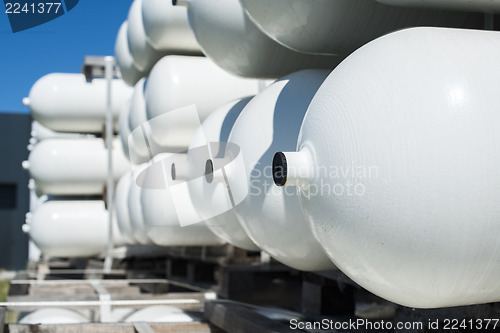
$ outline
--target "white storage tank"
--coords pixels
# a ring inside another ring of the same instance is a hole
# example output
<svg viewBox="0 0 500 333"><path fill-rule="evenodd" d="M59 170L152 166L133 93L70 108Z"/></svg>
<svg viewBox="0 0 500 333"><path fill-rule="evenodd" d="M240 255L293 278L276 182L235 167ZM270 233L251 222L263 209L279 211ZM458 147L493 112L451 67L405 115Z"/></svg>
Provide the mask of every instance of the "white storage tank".
<svg viewBox="0 0 500 333"><path fill-rule="evenodd" d="M66 132L81 132L98 133L102 132L105 123L107 87L105 79L95 79L88 83L83 74L54 73L46 75L38 80L31 89L28 98L24 100L30 109L33 119L39 122L46 127L55 131ZM112 108L116 126L120 108L130 97L133 90L121 80L114 79L112 83Z"/></svg>
<svg viewBox="0 0 500 333"><path fill-rule="evenodd" d="M98 195L103 193L107 179L107 165L108 161L107 150L102 139L98 138L87 138L83 139L47 139L36 145L29 155L28 163L23 164L29 171L31 177L36 181L36 186L41 193L55 195ZM115 139L113 143L113 176L116 181L130 169L130 164L124 156L119 140Z"/></svg>
<svg viewBox="0 0 500 333"><path fill-rule="evenodd" d="M139 322L152 323L189 323L195 321L193 317L187 314L179 308L172 306L161 305L157 306L150 306L136 311L125 319L124 322L133 323Z"/></svg>
<svg viewBox="0 0 500 333"><path fill-rule="evenodd" d="M233 210L234 204L229 191L227 182L217 183L208 183L206 178L193 176L188 182L190 196L200 218L204 220L209 229L220 238L235 246L252 251L260 250L242 228ZM243 109L251 99L251 97L235 100L214 111L203 123L196 133L188 151L187 168L195 169L188 174L204 174L207 160L213 157L222 159L231 153L225 151L225 145L228 141L230 132L237 118ZM214 151L219 145L221 150ZM209 155L209 143L211 150Z"/></svg>
<svg viewBox="0 0 500 333"><path fill-rule="evenodd" d="M96 137L92 134L74 133L56 132L42 125L36 121L32 122L31 134L32 138L30 140L30 144L35 144L43 140L48 139L53 139L57 138L61 139L68 138L74 139L75 138L85 138Z"/></svg>
<svg viewBox="0 0 500 333"><path fill-rule="evenodd" d="M233 209L243 228L255 244L278 261L296 269L308 271L332 269L333 265L314 238L307 221L301 210L299 196L296 191L285 191L274 186L270 163L278 147L295 147L303 117L315 93L330 72L323 70L305 70L290 75L275 82L253 98L247 105L236 121L231 132L229 142L240 147L244 162L244 169L237 172L228 172L228 178L234 177L247 179L249 191L247 197Z"/></svg>
<svg viewBox="0 0 500 333"><path fill-rule="evenodd" d="M139 94L135 94L133 95L139 98L133 98L122 107L119 118L119 136L123 151L126 157L132 165L139 165L148 162L150 159L150 149L148 149L148 143L150 144L153 142L146 142L146 138L150 136L150 131L147 123L144 127L140 126L133 131L131 130L130 119L132 113L139 113L145 115L144 97ZM146 129L146 135L143 135L143 129ZM138 117L134 115L135 121L137 121ZM135 110L133 110L133 105L136 105ZM138 103L138 100L143 103Z"/></svg>
<svg viewBox="0 0 500 333"><path fill-rule="evenodd" d="M163 246L211 246L220 245L225 242L213 234L204 223L198 223L191 225L182 227L179 218L179 214L190 214L193 208L189 193L186 192L184 196L176 198L177 202L183 203L182 207L176 205L168 185L171 180L165 180L162 176L166 174L161 170L167 170L166 163L162 164L163 161L168 161L172 154L162 154L154 157L155 165L145 171L143 184L153 184L156 186L143 189L141 198L144 217L148 236L152 239L155 244ZM167 169L170 170L170 164Z"/></svg>
<svg viewBox="0 0 500 333"><path fill-rule="evenodd" d="M91 322L86 317L79 313L75 311L62 308L46 308L34 311L26 315L19 320L17 324L26 325L43 325L66 324L81 324Z"/></svg>
<svg viewBox="0 0 500 333"><path fill-rule="evenodd" d="M146 33L144 29L142 14L142 0L134 0L130 8L127 22L128 20L127 38L130 52L133 58L134 63L137 69L143 73L147 74L158 60L163 56L163 53L156 50L147 42Z"/></svg>
<svg viewBox="0 0 500 333"><path fill-rule="evenodd" d="M115 192L114 207L115 214L117 222L118 228L124 239L126 244L130 245L137 244L137 241L134 236L134 232L130 218L128 200L130 186L133 181L133 176L131 171L122 176L118 182Z"/></svg>
<svg viewBox="0 0 500 333"><path fill-rule="evenodd" d="M173 5L171 1L159 0L142 0L142 16L144 29L149 43L156 49L170 54L187 55L203 55L191 28L189 24L187 10L182 7Z"/></svg>
<svg viewBox="0 0 500 333"><path fill-rule="evenodd" d="M324 68L333 69L343 59L344 55L310 55L294 51L281 45L262 32L250 19L241 5L239 0L174 0L174 3L188 7L189 22L200 45L204 54L225 70L234 74L246 77L267 78L277 78L301 69L312 68Z"/></svg>
<svg viewBox="0 0 500 333"><path fill-rule="evenodd" d="M150 121L148 126L152 129L151 143L156 144L170 152L179 152L184 151L188 148L194 134L202 122L212 111L231 100L257 93L262 82L257 80L240 78L230 74L217 67L212 61L203 57L167 56L160 60L153 69L147 81L145 91L147 116ZM154 151L153 155L164 152L159 147L160 151Z"/></svg>
<svg viewBox="0 0 500 333"><path fill-rule="evenodd" d="M146 108L146 103L144 95L145 83L145 78L140 79L134 87L134 91L131 100L131 109L129 113L129 125L131 131L142 125L147 121Z"/></svg>
<svg viewBox="0 0 500 333"><path fill-rule="evenodd" d="M64 258L96 256L106 251L108 239L108 214L105 208L103 201L83 200L69 200L67 201L49 201L41 205L32 214L28 229L30 237L36 245L45 255ZM115 242L115 246L123 245L123 240L114 219L113 226L113 233Z"/></svg>
<svg viewBox="0 0 500 333"><path fill-rule="evenodd" d="M148 164L144 164L137 167L131 174L131 178L129 184L129 189L127 201L130 224L132 228L133 235L139 245L140 244L145 245L152 244L152 239L148 236L141 202L141 195L143 188L137 184L137 175L141 174L148 166Z"/></svg>
<svg viewBox="0 0 500 333"><path fill-rule="evenodd" d="M481 15L456 12L411 8L392 7L381 4L376 1L354 0L241 0L242 4L253 21L267 34L272 38L285 46L300 52L328 54L349 54L370 41L387 33L404 28L419 26L432 26L474 28L483 29L484 21ZM381 0L387 2L395 2L404 3L408 2L429 3L434 1L410 0ZM452 7L454 3L466 1L444 0L449 5L442 8L448 9ZM471 3L481 3L481 1L467 1Z"/></svg>
<svg viewBox="0 0 500 333"><path fill-rule="evenodd" d="M147 123L146 104L144 93L145 85L147 81L144 77L136 85L132 96L130 109L128 117L129 117L129 128L128 145L131 149L129 153L130 161L134 164L140 164L148 162L151 158L150 153L150 149L147 147L149 142L145 142L145 137L141 135L144 128L149 128Z"/></svg>
<svg viewBox="0 0 500 333"><path fill-rule="evenodd" d="M123 152L127 159L130 161L130 151L131 147L129 147L129 138L130 132L129 118L129 114L131 106L131 101L129 100L121 108L119 116L118 133Z"/></svg>
<svg viewBox="0 0 500 333"><path fill-rule="evenodd" d="M138 70L134 63L132 55L131 55L127 37L128 23L126 20L121 26L117 35L115 45L115 56L116 62L120 70L122 80L130 86L134 86L137 82L144 74Z"/></svg>
<svg viewBox="0 0 500 333"><path fill-rule="evenodd" d="M470 11L475 11L489 13L496 13L500 12L500 1L498 0L477 1L465 0L376 0L384 4L391 5L408 7L425 8L431 8L448 9Z"/></svg>
<svg viewBox="0 0 500 333"><path fill-rule="evenodd" d="M500 241L497 236L500 230L500 177L498 171L500 160L500 120L498 90L500 83L500 32L431 28L415 28L394 33L371 42L354 53L332 72L320 88L310 106L303 123L296 153L276 154L274 171L285 171L274 175L278 184L300 185L302 207L318 240L336 265L353 280L372 293L396 303L415 308L438 308L500 301Z"/></svg>

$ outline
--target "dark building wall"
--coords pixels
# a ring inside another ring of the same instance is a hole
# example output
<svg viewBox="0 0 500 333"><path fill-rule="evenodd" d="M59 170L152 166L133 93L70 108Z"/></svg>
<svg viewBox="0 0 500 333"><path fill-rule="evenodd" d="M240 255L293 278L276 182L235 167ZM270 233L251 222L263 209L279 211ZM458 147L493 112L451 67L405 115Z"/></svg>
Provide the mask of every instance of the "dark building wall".
<svg viewBox="0 0 500 333"><path fill-rule="evenodd" d="M31 125L31 117L27 114L18 114L0 113L0 235L0 269L16 270L24 269L28 256L28 236L22 232L22 226L25 220L25 215L29 208L28 172L21 168L22 161L26 160L28 156L27 146L30 137Z"/></svg>

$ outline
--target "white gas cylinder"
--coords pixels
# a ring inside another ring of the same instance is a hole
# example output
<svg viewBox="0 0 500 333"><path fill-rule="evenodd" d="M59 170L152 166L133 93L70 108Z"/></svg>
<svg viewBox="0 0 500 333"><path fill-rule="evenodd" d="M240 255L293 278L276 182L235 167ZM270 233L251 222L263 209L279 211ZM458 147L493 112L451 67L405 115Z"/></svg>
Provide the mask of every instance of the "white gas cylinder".
<svg viewBox="0 0 500 333"><path fill-rule="evenodd" d="M130 152L129 141L128 143L130 132L131 134L129 123L129 114L131 106L131 101L129 100L121 108L119 116L118 133L122 147L123 152L127 159L130 160Z"/></svg>
<svg viewBox="0 0 500 333"><path fill-rule="evenodd" d="M290 75L275 82L253 98L247 105L236 121L230 135L229 142L239 146L244 162L244 168L238 172L228 172L226 177L245 178L248 183L248 196L233 209L243 228L255 244L277 260L291 267L306 271L332 269L333 265L315 239L301 210L298 191L286 191L273 185L273 181L270 163L278 147L295 147L303 117L315 93L330 72L323 70L305 70Z"/></svg>
<svg viewBox="0 0 500 333"><path fill-rule="evenodd" d="M151 323L186 323L193 322L194 318L183 311L179 308L172 306L160 305L158 306L151 306L138 310L132 314L127 317L123 322L132 323L140 322Z"/></svg>
<svg viewBox="0 0 500 333"><path fill-rule="evenodd" d="M152 240L147 234L141 201L141 194L143 189L137 182L137 177L141 172L147 168L148 164L142 164L135 169L131 174L131 177L129 185L129 190L127 202L128 202L128 208L130 223L134 237L138 243L143 245L152 244Z"/></svg>
<svg viewBox="0 0 500 333"><path fill-rule="evenodd" d="M277 154L275 160L275 177L278 184L300 185L301 204L317 238L334 263L353 280L378 296L409 307L434 308L500 301L500 241L497 236L500 229L500 178L498 172L500 161L500 120L498 90L500 83L500 33L470 30L431 28L415 28L394 33L371 42L348 57L324 82L311 104L303 122L297 152Z"/></svg>
<svg viewBox="0 0 500 333"><path fill-rule="evenodd" d="M128 21L127 38L130 52L132 56L136 68L143 73L147 75L156 62L163 56L163 53L156 50L147 42L146 33L144 29L142 14L142 0L134 0L130 8L127 21Z"/></svg>
<svg viewBox="0 0 500 333"><path fill-rule="evenodd" d="M144 74L138 70L134 63L134 60L130 52L127 35L128 26L128 22L126 20L121 26L117 35L115 45L115 56L116 62L120 70L122 80L130 86L134 86L136 83Z"/></svg>
<svg viewBox="0 0 500 333"><path fill-rule="evenodd" d="M128 198L130 186L133 181L133 176L131 171L122 176L118 182L116 187L115 194L114 206L118 228L123 236L125 240L126 244L131 245L138 243L134 236L134 232L130 218L128 202Z"/></svg>
<svg viewBox="0 0 500 333"><path fill-rule="evenodd" d="M174 3L188 7L189 22L200 45L204 54L222 68L234 74L246 77L267 78L277 78L301 69L312 68L322 68L333 69L345 57L341 55L314 55L297 52L286 47L273 40L259 29L246 13L239 0L174 0ZM299 20L296 14L292 17L305 26L305 22Z"/></svg>
<svg viewBox="0 0 500 333"><path fill-rule="evenodd" d="M272 38L287 47L301 52L327 54L349 54L366 43L389 32L404 28L418 26L432 26L474 28L483 28L484 20L481 15L440 10L433 10L418 8L406 8L387 6L376 1L354 0L241 0L242 4L253 21L267 34ZM405 3L410 2L427 3L423 0L381 0L385 2L394 2ZM442 0L448 4L467 1ZM451 5L442 8L450 9Z"/></svg>
<svg viewBox="0 0 500 333"><path fill-rule="evenodd" d="M219 68L209 59L201 57L173 56L167 56L160 60L153 69L147 81L145 91L147 116L150 121L148 125L152 132L149 140L151 144L157 144L160 151L154 151L153 155L164 152L177 152L184 151L188 148L194 134L206 117L217 108L234 99L256 94L263 82L257 80L240 78L230 74Z"/></svg>
<svg viewBox="0 0 500 333"><path fill-rule="evenodd" d="M103 201L91 200L68 200L66 201L48 201L39 206L32 214L28 227L30 237L36 245L44 254L49 256L67 258L96 256L106 251L108 239L108 214L105 208ZM113 220L113 232L115 244L117 246L123 245L123 240L117 226L116 219Z"/></svg>
<svg viewBox="0 0 500 333"><path fill-rule="evenodd" d="M148 236L152 239L155 244L165 246L201 246L220 245L225 242L213 234L203 222L186 226L182 226L179 218L179 214L191 214L194 209L188 191L174 198L169 187L170 180L165 180L166 174L166 163L172 155L170 154L161 154L154 157L154 165L149 167L143 175L143 181L144 187L141 198L144 217ZM170 171L171 164L168 168Z"/></svg>
<svg viewBox="0 0 500 333"><path fill-rule="evenodd" d="M131 104L129 114L129 128L128 145L130 149L129 154L130 161L134 164L140 164L148 162L151 158L150 153L150 149L144 140L144 136L138 136L136 135L142 132L143 125L147 127L146 101L145 100L144 91L147 80L143 77L136 85L131 100Z"/></svg>
<svg viewBox="0 0 500 333"><path fill-rule="evenodd" d="M34 311L26 315L19 320L17 324L26 325L43 325L66 324L79 324L88 323L91 321L79 313L75 311L70 310L63 308L46 308Z"/></svg>
<svg viewBox="0 0 500 333"><path fill-rule="evenodd" d="M188 182L191 199L198 213L211 231L222 239L235 246L248 250L255 251L260 250L242 228L233 210L234 201L230 199L231 193L226 182L219 182L209 183L206 178L193 176ZM237 118L243 109L251 99L251 97L235 100L214 111L203 123L196 133L188 151L187 167L191 169L195 168L199 170L190 171L189 174L204 173L207 160L213 157L221 159L225 157L225 145L228 141L231 130ZM211 152L209 154L209 143ZM213 150L220 147L217 151Z"/></svg>
<svg viewBox="0 0 500 333"><path fill-rule="evenodd" d="M36 121L32 122L31 134L32 138L30 140L30 144L35 144L43 140L48 139L61 138L59 139L68 138L85 138L96 137L92 134L74 133L56 132L44 126Z"/></svg>
<svg viewBox="0 0 500 333"><path fill-rule="evenodd" d="M179 6L174 6L171 1L159 0L142 0L142 12L143 24L148 42L157 50L163 51L170 54L187 55L202 55L201 50L192 31L188 21L187 9Z"/></svg>
<svg viewBox="0 0 500 333"><path fill-rule="evenodd" d="M88 83L83 74L53 73L42 77L32 86L28 98L23 100L29 107L33 118L46 127L55 131L68 132L78 132L101 133L105 124L107 87L105 79L97 78ZM115 124L117 124L118 115L122 105L129 99L133 90L121 80L114 79L112 83L112 110L115 117Z"/></svg>
<svg viewBox="0 0 500 333"><path fill-rule="evenodd" d="M29 170L31 176L35 181L37 188L41 193L55 195L98 195L103 193L107 179L107 150L102 139L98 138L92 138L76 139L66 138L64 139L50 139L44 140L37 144L30 153L28 162L23 165ZM113 176L116 181L130 169L130 165L123 153L119 140L115 139L113 143Z"/></svg>

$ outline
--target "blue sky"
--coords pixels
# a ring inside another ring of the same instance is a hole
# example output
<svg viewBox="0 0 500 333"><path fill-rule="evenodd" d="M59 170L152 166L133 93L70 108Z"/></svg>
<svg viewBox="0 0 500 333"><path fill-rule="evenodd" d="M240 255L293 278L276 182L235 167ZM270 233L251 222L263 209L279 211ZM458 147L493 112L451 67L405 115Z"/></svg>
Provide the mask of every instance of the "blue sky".
<svg viewBox="0 0 500 333"><path fill-rule="evenodd" d="M85 55L113 55L115 39L120 25L127 17L132 0L80 0L76 7L59 18L34 28L16 33L12 33L4 5L0 3L0 112L15 112L28 113L29 109L22 105L22 98L27 96L31 87L41 76L53 72L79 72Z"/></svg>

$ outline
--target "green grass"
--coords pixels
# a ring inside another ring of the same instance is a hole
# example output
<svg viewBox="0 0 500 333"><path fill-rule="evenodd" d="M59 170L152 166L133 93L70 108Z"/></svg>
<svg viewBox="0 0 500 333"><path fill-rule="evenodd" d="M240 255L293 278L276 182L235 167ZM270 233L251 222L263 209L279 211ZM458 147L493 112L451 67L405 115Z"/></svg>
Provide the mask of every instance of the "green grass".
<svg viewBox="0 0 500 333"><path fill-rule="evenodd" d="M9 283L11 281L0 281L0 302L2 302L6 301L8 291Z"/></svg>
<svg viewBox="0 0 500 333"><path fill-rule="evenodd" d="M10 282L11 281L0 281L0 302L2 302L6 301L7 297L8 289ZM18 314L19 313L13 312L7 312L6 319L6 324L10 324L15 323L17 322Z"/></svg>

